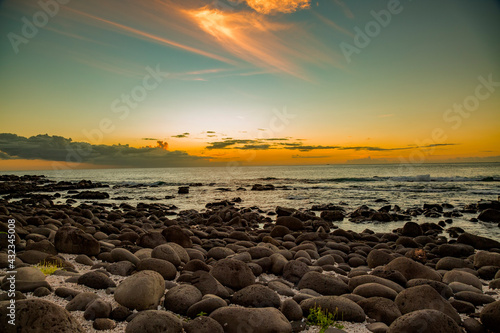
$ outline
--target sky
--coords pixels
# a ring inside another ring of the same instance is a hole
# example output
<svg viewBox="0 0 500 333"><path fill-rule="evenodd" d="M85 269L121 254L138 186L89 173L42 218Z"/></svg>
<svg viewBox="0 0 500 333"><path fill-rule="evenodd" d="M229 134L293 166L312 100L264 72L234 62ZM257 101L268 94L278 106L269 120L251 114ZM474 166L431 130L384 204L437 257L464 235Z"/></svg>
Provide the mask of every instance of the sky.
<svg viewBox="0 0 500 333"><path fill-rule="evenodd" d="M280 0L153 0L143 1L121 0L2 0L0 6L0 170L79 168L219 166L235 163L246 165L286 165L359 163L500 162L500 2L457 0L430 1Z"/></svg>

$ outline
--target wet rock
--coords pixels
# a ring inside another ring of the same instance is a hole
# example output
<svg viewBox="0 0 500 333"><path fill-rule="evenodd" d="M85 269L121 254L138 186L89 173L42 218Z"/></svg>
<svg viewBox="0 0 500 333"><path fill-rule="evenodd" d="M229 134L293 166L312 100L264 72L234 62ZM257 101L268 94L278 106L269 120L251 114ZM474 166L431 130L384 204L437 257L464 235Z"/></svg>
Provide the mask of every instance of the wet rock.
<svg viewBox="0 0 500 333"><path fill-rule="evenodd" d="M481 250L489 250L492 248L500 248L500 242L497 241L489 238L474 235L466 232L462 234L457 238L457 242L473 246L475 248Z"/></svg>
<svg viewBox="0 0 500 333"><path fill-rule="evenodd" d="M493 222L497 223L500 222L500 210L496 209L494 209L488 208L490 209L486 209L479 214L478 219L479 220L485 222Z"/></svg>
<svg viewBox="0 0 500 333"><path fill-rule="evenodd" d="M297 218L290 216L279 216L276 221L276 225L286 226L289 230L295 231L302 230L304 229L304 225L302 221Z"/></svg>

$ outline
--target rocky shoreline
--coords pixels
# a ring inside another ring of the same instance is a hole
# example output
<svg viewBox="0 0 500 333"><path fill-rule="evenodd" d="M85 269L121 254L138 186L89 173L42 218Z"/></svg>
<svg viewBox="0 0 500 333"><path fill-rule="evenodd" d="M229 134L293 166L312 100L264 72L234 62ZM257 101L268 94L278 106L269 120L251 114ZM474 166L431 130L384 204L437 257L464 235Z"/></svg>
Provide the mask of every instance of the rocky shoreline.
<svg viewBox="0 0 500 333"><path fill-rule="evenodd" d="M160 203L119 204L100 203L94 200L106 199L105 185L88 181L55 183L38 176L0 176L0 193L7 196L0 200L0 270L3 291L10 289L9 276L16 275L16 330L6 322L11 297L6 291L0 294L1 332L8 332L163 332L313 332L318 329L306 321L310 310L318 307L336 314L344 329L331 328L326 332L470 332L500 332L500 244L499 240L476 236L452 225L451 218L463 212L476 212L479 220L498 223L500 201L483 201L452 210L443 203L429 203L418 209L399 208L386 203L378 211L364 206L349 211L342 205L320 205L307 210L281 207L267 214L257 207L239 208L232 201L208 202L204 211L175 211L175 205ZM401 228L380 234L367 229L360 233L337 228L334 223L345 218L355 221L401 221ZM15 220L16 274L9 273L7 245L8 220ZM417 215L443 218L442 223L425 222L420 224L410 221ZM41 263L59 266L54 273L46 276L35 266ZM61 196L57 192L65 191L72 196L63 204L54 204L53 199Z"/></svg>

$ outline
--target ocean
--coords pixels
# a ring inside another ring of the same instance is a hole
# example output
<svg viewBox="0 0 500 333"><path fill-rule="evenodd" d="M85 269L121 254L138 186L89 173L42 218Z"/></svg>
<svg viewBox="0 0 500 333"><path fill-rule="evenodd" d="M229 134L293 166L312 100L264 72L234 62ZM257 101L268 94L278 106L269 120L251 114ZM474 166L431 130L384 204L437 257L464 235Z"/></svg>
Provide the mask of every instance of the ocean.
<svg viewBox="0 0 500 333"><path fill-rule="evenodd" d="M119 204L125 202L133 205L139 202L157 202L176 205L179 210L195 209L204 210L207 203L223 200L230 200L238 197L242 200L236 207L258 207L265 212L274 211L277 206L308 209L317 204L344 204L348 212L363 204L375 209L389 204L407 208L422 207L424 203L449 203L459 210L469 203L476 203L480 200L498 200L500 193L500 163L464 163L460 164L432 164L410 165L391 164L377 165L326 165L304 166L243 166L175 168L107 169L27 171L11 172L7 174L42 174L54 181L79 181L83 179L106 184L111 187L98 190L108 192L112 198L100 201ZM453 225L472 233L500 240L500 227L495 223L469 222L476 214L465 214L461 217L453 219ZM377 232L388 232L402 226L404 222L353 223L346 220L334 223L339 227L359 232L367 228ZM276 190L264 191L251 191L253 184L272 184ZM420 216L412 219L417 222L438 222L445 218L429 218ZM190 186L189 194L177 194L179 186ZM64 202L69 197L62 193L62 197L54 202ZM383 198L386 202L375 202Z"/></svg>

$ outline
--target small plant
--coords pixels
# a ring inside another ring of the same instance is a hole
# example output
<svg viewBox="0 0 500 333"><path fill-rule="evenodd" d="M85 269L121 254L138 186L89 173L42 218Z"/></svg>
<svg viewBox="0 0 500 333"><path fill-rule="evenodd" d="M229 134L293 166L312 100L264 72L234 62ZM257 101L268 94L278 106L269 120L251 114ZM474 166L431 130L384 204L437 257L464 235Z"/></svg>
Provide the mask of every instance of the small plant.
<svg viewBox="0 0 500 333"><path fill-rule="evenodd" d="M330 313L327 309L322 310L320 306L309 309L309 314L307 318L307 324L321 327L319 333L324 333L326 329L332 326L339 329L345 328L342 325L336 322L338 318L337 319L338 313L338 308L336 308L334 313Z"/></svg>
<svg viewBox="0 0 500 333"><path fill-rule="evenodd" d="M205 316L208 314L206 312L202 311L195 316L200 317Z"/></svg>
<svg viewBox="0 0 500 333"><path fill-rule="evenodd" d="M62 267L62 266L53 263L49 263L47 262L43 261L41 262L34 267L38 268L44 275L51 275L56 271Z"/></svg>

